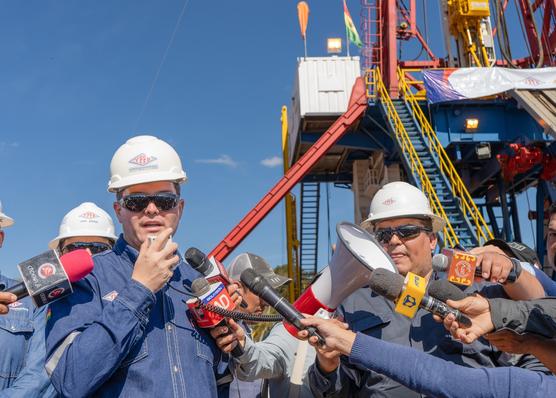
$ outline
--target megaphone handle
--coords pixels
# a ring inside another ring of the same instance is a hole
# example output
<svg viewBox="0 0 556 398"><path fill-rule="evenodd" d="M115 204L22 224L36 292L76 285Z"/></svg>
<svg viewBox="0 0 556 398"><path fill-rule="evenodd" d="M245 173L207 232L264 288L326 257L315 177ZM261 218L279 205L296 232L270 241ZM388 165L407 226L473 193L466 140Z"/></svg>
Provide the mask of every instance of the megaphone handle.
<svg viewBox="0 0 556 398"><path fill-rule="evenodd" d="M323 346L325 343L325 339L320 335L315 327L310 326L305 329L309 332L309 337L313 337L313 336L317 337L319 346Z"/></svg>

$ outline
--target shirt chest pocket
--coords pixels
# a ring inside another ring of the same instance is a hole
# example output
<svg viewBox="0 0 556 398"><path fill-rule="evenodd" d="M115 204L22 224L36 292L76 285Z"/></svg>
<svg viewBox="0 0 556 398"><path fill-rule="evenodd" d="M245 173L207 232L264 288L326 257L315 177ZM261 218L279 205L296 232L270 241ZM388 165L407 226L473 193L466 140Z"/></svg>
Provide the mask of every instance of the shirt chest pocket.
<svg viewBox="0 0 556 398"><path fill-rule="evenodd" d="M382 329L390 323L391 319L391 314L383 314L377 315L369 313L366 313L362 316L353 316L346 319L352 330L356 332L361 332L367 335L372 336L377 338L381 338L382 333Z"/></svg>
<svg viewBox="0 0 556 398"><path fill-rule="evenodd" d="M126 367L131 365L144 359L148 356L148 339L145 333L143 337L134 344L122 363L121 367Z"/></svg>
<svg viewBox="0 0 556 398"><path fill-rule="evenodd" d="M27 318L20 318L9 314L0 317L0 340L2 343L2 355L0 355L0 377L5 377L10 378L18 375L25 363L25 357L28 347L29 341L34 331L34 327L32 321Z"/></svg>

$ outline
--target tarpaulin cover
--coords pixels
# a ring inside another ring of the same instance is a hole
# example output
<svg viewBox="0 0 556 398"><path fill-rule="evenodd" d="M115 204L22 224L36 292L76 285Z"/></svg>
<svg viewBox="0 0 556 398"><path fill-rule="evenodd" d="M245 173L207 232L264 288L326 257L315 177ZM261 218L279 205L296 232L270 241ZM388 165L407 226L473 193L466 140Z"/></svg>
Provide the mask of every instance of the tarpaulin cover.
<svg viewBox="0 0 556 398"><path fill-rule="evenodd" d="M423 78L427 94L427 99L431 103L477 98L483 97L505 92L514 89L538 90L556 88L556 67L536 69L514 69L493 67L489 68L476 68L440 69L423 70Z"/></svg>

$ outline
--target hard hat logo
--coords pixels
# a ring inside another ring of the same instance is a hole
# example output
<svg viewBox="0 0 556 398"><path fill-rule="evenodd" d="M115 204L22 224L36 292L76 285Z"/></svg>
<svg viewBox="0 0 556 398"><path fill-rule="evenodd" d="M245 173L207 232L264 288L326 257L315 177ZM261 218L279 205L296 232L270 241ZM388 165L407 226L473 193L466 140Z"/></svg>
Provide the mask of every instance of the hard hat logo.
<svg viewBox="0 0 556 398"><path fill-rule="evenodd" d="M144 153L142 153L129 160L129 163L143 167L158 159L154 156L149 156Z"/></svg>
<svg viewBox="0 0 556 398"><path fill-rule="evenodd" d="M96 219L94 218L99 218L100 216L93 212L88 211L90 212L85 212L80 215L79 214L79 218L83 218L89 220Z"/></svg>
<svg viewBox="0 0 556 398"><path fill-rule="evenodd" d="M392 198L390 198L386 200L382 203L386 206L390 206L395 203L395 200Z"/></svg>

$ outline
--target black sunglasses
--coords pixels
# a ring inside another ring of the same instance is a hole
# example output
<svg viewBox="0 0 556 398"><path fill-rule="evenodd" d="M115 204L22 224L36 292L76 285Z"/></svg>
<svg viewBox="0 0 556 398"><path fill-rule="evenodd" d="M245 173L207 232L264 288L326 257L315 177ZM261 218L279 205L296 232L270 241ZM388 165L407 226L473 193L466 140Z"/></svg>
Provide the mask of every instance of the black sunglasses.
<svg viewBox="0 0 556 398"><path fill-rule="evenodd" d="M91 254L95 254L103 252L107 250L111 250L113 246L106 243L96 242L74 242L64 246L61 250L61 254L66 254L75 250L82 249L86 249L90 250Z"/></svg>
<svg viewBox="0 0 556 398"><path fill-rule="evenodd" d="M432 232L431 228L413 225L404 225L394 228L388 228L376 230L374 234L377 240L381 243L385 244L389 242L393 236L393 235L397 235L401 240L409 240L415 238L422 232Z"/></svg>
<svg viewBox="0 0 556 398"><path fill-rule="evenodd" d="M119 200L120 205L133 212L139 212L145 210L151 202L154 203L157 208L162 211L167 211L176 207L179 202L179 195L172 193L163 193L165 192L152 195L140 194L142 193L127 195Z"/></svg>

